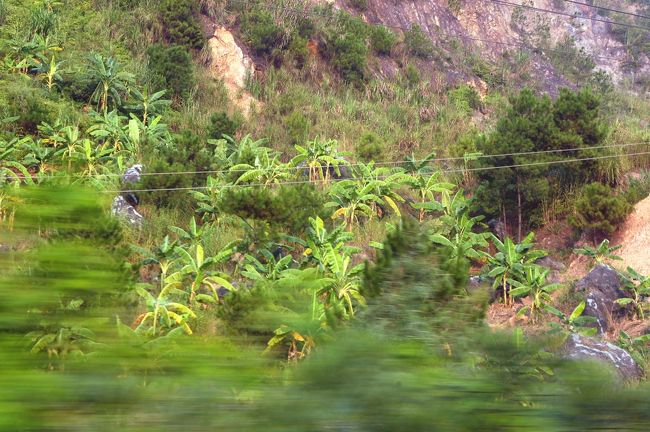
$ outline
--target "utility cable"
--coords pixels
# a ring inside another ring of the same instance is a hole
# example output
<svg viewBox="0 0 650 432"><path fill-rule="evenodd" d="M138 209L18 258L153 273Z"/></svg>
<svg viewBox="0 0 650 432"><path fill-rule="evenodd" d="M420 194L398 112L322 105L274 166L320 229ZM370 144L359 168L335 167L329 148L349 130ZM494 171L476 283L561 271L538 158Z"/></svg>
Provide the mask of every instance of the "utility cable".
<svg viewBox="0 0 650 432"><path fill-rule="evenodd" d="M136 189L126 190L114 190L98 191L101 193L109 193L113 194L124 193L157 192L182 191L194 191L214 189L219 189L259 187L306 184L323 183L336 183L344 181L365 180L380 180L388 178L390 176L362 177L364 176L341 179L332 179L328 180L318 179L313 181L307 180L302 180L271 183L229 184L217 186L203 186L191 187L169 188ZM492 170L529 167L572 163L625 157L646 155L650 155L650 151L615 155L558 160L496 166L469 168L441 169L439 172L446 173L458 173L488 171Z"/></svg>
<svg viewBox="0 0 650 432"><path fill-rule="evenodd" d="M499 4L512 7L520 7L542 13L554 14L569 17L575 19L587 20L625 27L639 29L645 31L650 32L650 28L636 25L623 23L600 18L594 18L577 15L559 11L522 4L514 3L503 0L488 0L490 1Z"/></svg>

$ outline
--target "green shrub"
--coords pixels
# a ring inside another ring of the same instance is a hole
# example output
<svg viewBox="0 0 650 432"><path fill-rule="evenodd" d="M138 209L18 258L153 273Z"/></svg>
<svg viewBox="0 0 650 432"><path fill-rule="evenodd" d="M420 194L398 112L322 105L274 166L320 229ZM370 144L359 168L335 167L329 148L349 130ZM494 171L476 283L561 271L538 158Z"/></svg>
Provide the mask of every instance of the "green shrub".
<svg viewBox="0 0 650 432"><path fill-rule="evenodd" d="M633 205L646 198L650 195L650 174L646 174L640 179L634 179L630 180L629 184L626 189L624 193L624 197L629 204Z"/></svg>
<svg viewBox="0 0 650 432"><path fill-rule="evenodd" d="M186 48L180 45L166 46L159 44L154 44L147 50L148 62L150 77L153 87L159 90L164 89L168 91L176 98L186 98L194 87L195 83L193 67L190 55Z"/></svg>
<svg viewBox="0 0 650 432"><path fill-rule="evenodd" d="M480 96L474 87L467 85L462 85L448 92L449 102L453 105L460 111L469 114L474 111L481 108L482 104Z"/></svg>
<svg viewBox="0 0 650 432"><path fill-rule="evenodd" d="M241 29L244 40L247 44L258 56L271 55L275 49L281 48L280 44L283 34L283 30L275 22L270 12L262 9L257 8L244 16L241 23Z"/></svg>
<svg viewBox="0 0 650 432"><path fill-rule="evenodd" d="M368 6L368 0L349 0L349 3L351 7L361 12L363 12L367 10Z"/></svg>
<svg viewBox="0 0 650 432"><path fill-rule="evenodd" d="M406 65L403 73L405 82L408 86L412 87L416 87L421 81L421 77L419 69L413 64L410 63Z"/></svg>
<svg viewBox="0 0 650 432"><path fill-rule="evenodd" d="M434 54L434 47L433 43L427 34L423 31L419 25L413 25L410 29L405 32L405 43L410 54L423 59L431 59Z"/></svg>
<svg viewBox="0 0 650 432"><path fill-rule="evenodd" d="M294 111L284 119L284 123L288 134L291 138L292 144L303 143L307 138L310 126L309 121L303 114L297 111Z"/></svg>
<svg viewBox="0 0 650 432"><path fill-rule="evenodd" d="M147 155L144 163L148 172L188 172L214 170L218 168L213 149L205 144L201 138L187 129L178 134L174 135L172 143L144 149L143 153ZM193 175L179 174L177 175L144 176L142 180L142 188L147 189L158 189L185 188L205 185L207 174L197 174ZM142 198L143 202L153 204L158 207L180 208L193 206L193 201L185 190L175 191L147 192Z"/></svg>
<svg viewBox="0 0 650 432"><path fill-rule="evenodd" d="M287 48L287 58L291 61L293 66L299 69L303 68L309 56L309 51L307 45L309 40L299 35L294 35L291 40Z"/></svg>
<svg viewBox="0 0 650 432"><path fill-rule="evenodd" d="M17 75L12 75L0 80L0 118L20 117L14 124L24 132L31 133L36 133L38 125L43 122L51 123L57 113L58 109L57 103L51 99L47 91L39 86L35 86L33 81L23 76Z"/></svg>
<svg viewBox="0 0 650 432"><path fill-rule="evenodd" d="M167 0L162 3L161 8L162 21L165 31L165 36L168 43L175 45L181 45L191 49L201 49L204 44L204 39L197 17L196 3L189 0Z"/></svg>
<svg viewBox="0 0 650 432"><path fill-rule="evenodd" d="M225 213L235 215L248 220L254 220L266 222L272 227L283 230L294 235L304 232L309 227L309 218L316 215L326 219L328 213L323 205L327 200L320 191L310 184L300 184L298 185L284 185L275 189L251 187L247 188L231 188L224 192L219 208Z"/></svg>
<svg viewBox="0 0 650 432"><path fill-rule="evenodd" d="M343 13L337 17L337 22L335 26L327 29L324 38L325 40L324 53L326 57L345 81L352 83L358 83L364 80L366 76L366 72L367 58L369 50L367 41L368 35L368 25L360 19Z"/></svg>
<svg viewBox="0 0 650 432"><path fill-rule="evenodd" d="M382 55L389 55L391 52L397 41L397 37L393 31L386 27L381 25L377 25L372 27L370 34L370 43L372 48L377 54Z"/></svg>
<svg viewBox="0 0 650 432"><path fill-rule="evenodd" d="M383 155L383 143L380 137L376 133L370 132L365 132L358 140L355 145L355 153L359 159L365 162L382 160Z"/></svg>
<svg viewBox="0 0 650 432"><path fill-rule="evenodd" d="M230 118L225 112L219 112L217 113L213 113L210 118L210 123L207 129L208 137L215 139L222 139L225 135L233 137L240 126L240 122L238 120Z"/></svg>
<svg viewBox="0 0 650 432"><path fill-rule="evenodd" d="M575 212L569 220L574 227L585 230L589 230L594 234L610 234L614 232L619 224L623 222L631 210L631 206L623 197L616 195L610 187L597 182L585 185L582 189L580 196L575 204Z"/></svg>

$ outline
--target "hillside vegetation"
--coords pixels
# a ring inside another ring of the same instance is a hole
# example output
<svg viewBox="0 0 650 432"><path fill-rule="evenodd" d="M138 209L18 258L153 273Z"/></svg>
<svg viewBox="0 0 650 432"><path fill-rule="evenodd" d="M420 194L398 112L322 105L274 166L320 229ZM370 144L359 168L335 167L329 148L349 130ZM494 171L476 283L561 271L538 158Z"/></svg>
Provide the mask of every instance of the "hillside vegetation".
<svg viewBox="0 0 650 432"><path fill-rule="evenodd" d="M332 2L254 0L0 0L0 361L0 428L13 431L52 430L300 430L648 430L648 303L650 276L620 260L611 239L636 238L629 230L650 195L647 83L649 27L647 5L633 2L623 11L587 15L625 23L626 28L596 24L579 39L566 39L529 8L502 13L470 0L415 2L409 10L379 0ZM489 23L488 16L510 29L492 37L517 43L500 49L466 39ZM607 352L594 362L577 360L571 344ZM604 38L619 41L608 51L593 47ZM622 68L597 59L604 56L621 56ZM466 17L484 7L487 15L475 22Z"/></svg>

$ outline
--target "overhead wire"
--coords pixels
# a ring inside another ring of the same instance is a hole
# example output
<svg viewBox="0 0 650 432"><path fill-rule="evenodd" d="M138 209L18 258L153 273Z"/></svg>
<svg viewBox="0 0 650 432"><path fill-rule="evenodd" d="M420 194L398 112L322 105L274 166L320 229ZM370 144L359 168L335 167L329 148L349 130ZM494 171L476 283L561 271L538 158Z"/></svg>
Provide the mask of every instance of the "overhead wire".
<svg viewBox="0 0 650 432"><path fill-rule="evenodd" d="M650 145L650 141L639 141L641 142L602 145L598 146L582 147L577 147L565 149L555 149L495 154L481 154L452 157L429 158L409 160L405 159L397 161L384 161L374 162L372 166L381 167L395 165L402 165L410 162L415 163L423 163L465 161L480 159L525 156L547 154L577 152L637 146ZM250 171L247 169L241 169L235 170L224 169L220 170L175 171L163 172L142 172L139 176L172 176L218 174L242 173ZM106 174L82 175L58 175L57 178L93 178L122 177L124 174L111 173ZM265 168L256 169L259 171L268 172L273 170L286 171L299 171L309 169L307 166L288 166L279 168ZM349 163L341 166L350 167L356 167L366 165L365 163Z"/></svg>
<svg viewBox="0 0 650 432"><path fill-rule="evenodd" d="M641 15L636 13L625 11L620 10L607 7L590 4L574 0L560 0L569 3L570 3L596 9L622 14L639 18L646 19L650 20L650 16Z"/></svg>
<svg viewBox="0 0 650 432"><path fill-rule="evenodd" d="M565 12L528 5L510 2L505 0L487 0L495 3L511 7L519 7L535 11L569 17L575 19L587 20L625 27L638 29L650 32L650 27L646 27L632 24L623 23L606 19L582 16Z"/></svg>
<svg viewBox="0 0 650 432"><path fill-rule="evenodd" d="M187 191L191 191L208 190L218 188L224 189L237 188L261 187L291 185L303 184L326 183L335 183L352 180L379 180L388 178L389 175L381 176L363 176L347 178L324 180L325 179L288 181L266 184L268 183L231 184L221 185L217 187L213 186L180 187L168 188L135 189L125 190L112 190L98 191L102 193L129 193L152 192ZM527 163L495 166L468 168L440 169L439 172L446 173L454 173L475 172L505 169L562 164L626 157L646 155L650 155L650 151L631 153L580 158L533 162Z"/></svg>

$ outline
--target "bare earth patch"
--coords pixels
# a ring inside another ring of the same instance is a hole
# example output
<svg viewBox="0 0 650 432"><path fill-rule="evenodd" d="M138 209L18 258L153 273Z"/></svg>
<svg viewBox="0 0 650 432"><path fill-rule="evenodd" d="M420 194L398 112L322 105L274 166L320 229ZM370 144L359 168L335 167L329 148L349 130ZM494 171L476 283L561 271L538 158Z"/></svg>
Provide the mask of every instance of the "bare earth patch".
<svg viewBox="0 0 650 432"><path fill-rule="evenodd" d="M614 244L624 246L616 253L624 260L616 267L625 267L630 266L642 274L650 274L650 197L638 202L634 210L628 217L626 221L615 234L613 240Z"/></svg>

